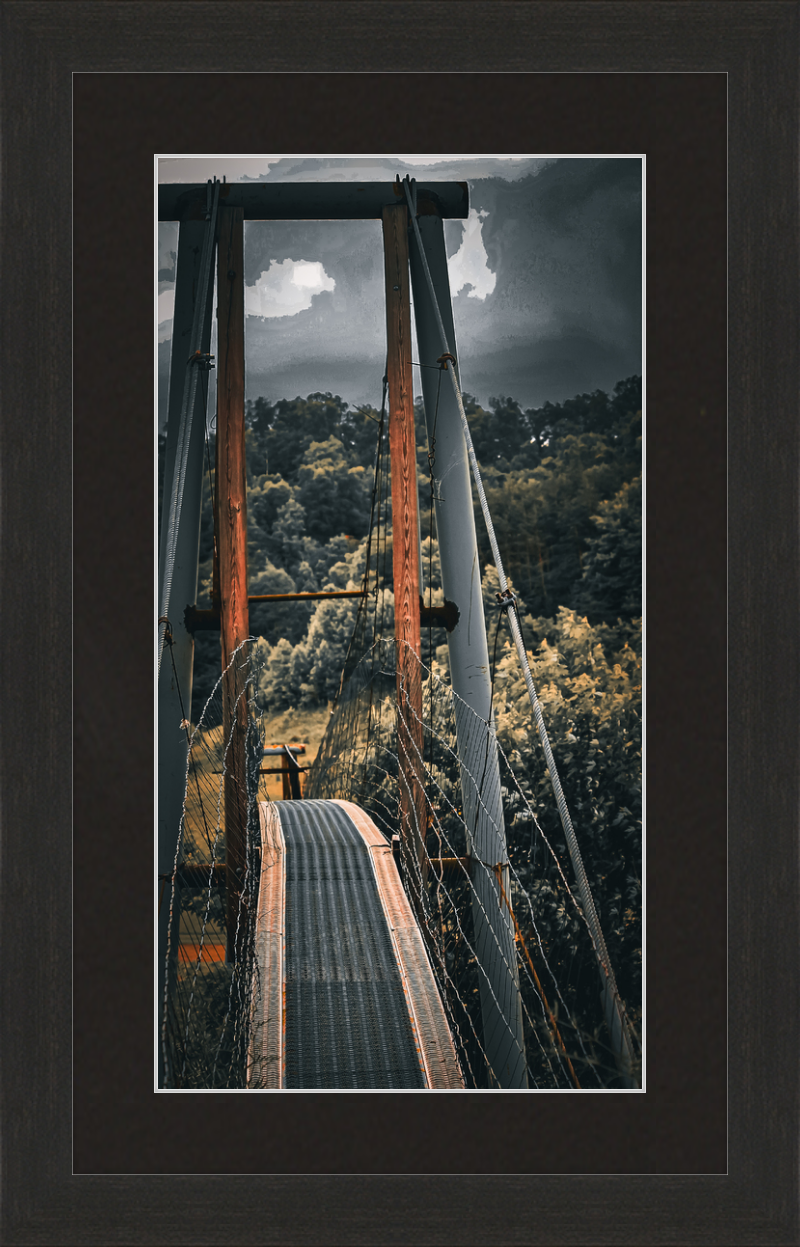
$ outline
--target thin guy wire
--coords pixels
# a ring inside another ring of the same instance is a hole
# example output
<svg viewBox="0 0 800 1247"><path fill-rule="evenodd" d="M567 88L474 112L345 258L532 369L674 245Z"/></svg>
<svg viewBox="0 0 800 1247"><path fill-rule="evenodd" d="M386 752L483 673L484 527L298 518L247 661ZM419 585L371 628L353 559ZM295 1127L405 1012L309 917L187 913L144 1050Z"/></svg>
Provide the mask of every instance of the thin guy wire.
<svg viewBox="0 0 800 1247"><path fill-rule="evenodd" d="M601 974L605 976L619 1017L627 1060L631 1062L632 1056L627 1017L617 986L582 857L564 795L525 650L514 603L508 607L509 621L543 751L586 916L593 929ZM468 456L485 521L502 595L508 593L508 586L464 408L455 365L448 369L464 434ZM444 353L451 353L417 220L413 210L409 180L407 176L404 185L409 212Z"/></svg>

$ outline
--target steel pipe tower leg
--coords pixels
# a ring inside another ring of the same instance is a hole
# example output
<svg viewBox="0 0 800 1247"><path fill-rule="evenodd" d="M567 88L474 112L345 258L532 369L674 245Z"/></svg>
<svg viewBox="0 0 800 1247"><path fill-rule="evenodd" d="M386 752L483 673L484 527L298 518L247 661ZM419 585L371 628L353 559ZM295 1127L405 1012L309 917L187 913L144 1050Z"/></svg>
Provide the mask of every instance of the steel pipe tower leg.
<svg viewBox="0 0 800 1247"><path fill-rule="evenodd" d="M492 715L490 669L468 458L457 403L449 382L440 385L435 368L442 351L440 335L414 233L410 236L410 263L419 358L422 384L429 445L433 442L435 421L434 502L444 596L458 607L458 622L447 637L452 687L468 708L456 701L456 723L464 805L464 819L473 839L469 850L477 861L473 869L473 915L477 956L486 973L479 978L485 1049L496 1084L505 1088L527 1088L527 1079L521 1003L512 917L501 897L497 875L499 871L506 897L511 898L498 762L492 727L488 742L483 734L476 749L475 715L489 724ZM430 204L420 201L418 223L451 353L457 356L442 220Z"/></svg>
<svg viewBox="0 0 800 1247"><path fill-rule="evenodd" d="M158 788L157 975L159 1010L163 1010L164 987L173 869L184 796L187 759L187 737L180 721L191 718L193 638L184 625L184 607L195 604L197 592L204 444L204 419L209 374L205 370L198 379L168 611L172 641L162 656L158 682ZM159 558L159 584L164 576L168 516L190 339L199 283L201 254L207 225L203 220L180 223L169 388L167 436ZM209 352L213 292L211 284L204 311L202 351ZM177 942L180 906L175 906L173 917L173 948ZM160 1031L159 1027L159 1067L161 1084L165 1073L160 1055Z"/></svg>

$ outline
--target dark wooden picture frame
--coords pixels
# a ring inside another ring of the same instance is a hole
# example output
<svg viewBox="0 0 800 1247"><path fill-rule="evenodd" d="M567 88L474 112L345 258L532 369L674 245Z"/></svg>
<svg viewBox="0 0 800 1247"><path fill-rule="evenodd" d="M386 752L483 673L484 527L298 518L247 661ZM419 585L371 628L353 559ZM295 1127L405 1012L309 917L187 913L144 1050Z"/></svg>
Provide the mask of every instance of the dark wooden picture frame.
<svg viewBox="0 0 800 1247"><path fill-rule="evenodd" d="M798 3L419 3L136 3L7 3L0 11L3 62L0 209L3 287L0 529L3 627L2 801L2 1241L10 1243L795 1243L798 1239L797 1159L798 695ZM646 1095L225 1096L152 1094L152 818L152 154L211 151L647 153L648 646L648 1079Z"/></svg>

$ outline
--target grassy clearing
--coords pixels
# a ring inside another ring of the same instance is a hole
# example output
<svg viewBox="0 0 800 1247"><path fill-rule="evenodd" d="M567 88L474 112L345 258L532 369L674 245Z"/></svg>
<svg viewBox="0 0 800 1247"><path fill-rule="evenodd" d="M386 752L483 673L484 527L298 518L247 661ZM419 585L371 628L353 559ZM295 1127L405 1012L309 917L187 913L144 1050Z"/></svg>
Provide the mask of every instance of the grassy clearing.
<svg viewBox="0 0 800 1247"><path fill-rule="evenodd" d="M184 849L188 859L197 862L211 861L209 840L217 845L216 852L220 858L224 856L224 781L221 773L223 764L222 727L215 726L198 733L193 746L193 766L186 792L186 814L184 826ZM303 744L306 752L300 756L301 765L309 765L315 758L330 716L330 707L317 707L311 710L288 710L261 721L265 745ZM179 972L183 978L188 963L193 964L199 950L200 933L204 918L204 906L198 901L190 907L185 906L181 916L181 961ZM207 914L203 957L214 959L224 945L225 933L217 915ZM261 775L259 797L263 800L282 800L282 775ZM264 758L263 767L281 766L281 758ZM305 771L301 775L301 789L305 784Z"/></svg>
<svg viewBox="0 0 800 1247"><path fill-rule="evenodd" d="M322 706L311 709L291 709L276 713L261 721L266 746L277 746L288 744L305 744L305 753L298 758L302 765L308 766L315 758L330 717L330 706ZM263 775L260 793L273 800L280 800L282 796L282 777L278 775ZM280 759L264 759L264 766L279 765ZM305 787L305 771L301 776L301 787Z"/></svg>

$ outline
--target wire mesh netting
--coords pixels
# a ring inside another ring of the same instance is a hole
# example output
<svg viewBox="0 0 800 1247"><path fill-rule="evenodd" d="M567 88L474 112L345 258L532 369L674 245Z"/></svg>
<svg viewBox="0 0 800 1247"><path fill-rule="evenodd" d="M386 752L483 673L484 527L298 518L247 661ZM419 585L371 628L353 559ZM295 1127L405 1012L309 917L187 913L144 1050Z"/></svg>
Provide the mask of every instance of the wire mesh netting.
<svg viewBox="0 0 800 1247"><path fill-rule="evenodd" d="M385 637L394 624L391 585L391 510L383 417L378 432L371 521L364 566L364 589L330 722L306 783L305 797L347 799L364 809L397 850L397 865L423 935L467 1088L497 1087L490 1049L498 1043L491 1029L506 1028L507 1048L520 1059L529 1087L542 1089L611 1088L640 1082L640 1048L632 1027L636 1065L628 1083L621 1074L599 989L597 948L582 910L566 848L544 832L537 814L540 778L516 753L514 769L497 739L493 722L480 718L452 692L431 635L423 630L422 658ZM236 653L190 730L185 794L172 874L162 881L160 905L169 905L168 950L162 976L161 1055L164 1085L173 1088L246 1088L264 1059L252 1021L260 999L261 973L253 939L263 856L258 805L269 800L262 763L269 728L264 647L251 638ZM435 543L431 533L423 544L423 554L430 579ZM517 1003L496 995L505 974Z"/></svg>
<svg viewBox="0 0 800 1247"><path fill-rule="evenodd" d="M346 799L362 807L388 839L400 847L397 864L421 926L467 1087L496 1086L486 1046L480 992L497 979L493 962L508 956L501 941L489 934L480 949L476 935L488 901L480 880L490 877L513 932L513 973L519 984L528 1085L534 1088L612 1087L620 1085L599 998L594 948L564 866L537 822L527 777L516 775L489 725L461 702L441 678L417 660L419 680L399 685L396 644L383 640L353 664L307 782L305 797ZM267 800L261 769L266 728L258 697L259 666L249 645L239 649L191 733L183 817L176 847L175 878L161 896L171 913L168 955L163 984L167 1004L161 1036L166 1086L178 1088L244 1088L254 1060L251 1021L260 975L252 939L262 858L257 802ZM502 800L506 810L507 880L475 852L475 820L495 807L486 785L487 757L497 751ZM245 775L234 775L236 736L245 743ZM401 674L407 680L409 656L405 654ZM415 726L398 732L398 719Z"/></svg>
<svg viewBox="0 0 800 1247"><path fill-rule="evenodd" d="M507 843L509 887L496 886L511 925L524 1022L524 1055L529 1085L538 1088L610 1087L622 1085L602 1017L595 949L565 868L536 818L528 777L518 777L497 742L493 726L477 716L439 676L419 662L418 694L412 681L398 693L397 651L393 641L378 642L355 666L340 695L326 736L308 778L307 796L347 798L365 809L389 839L403 832L403 803L412 811L413 833L424 852L401 851L402 880L426 929L426 945L452 1029L467 1087L495 1086L484 1042L480 987L494 979L492 961L504 957L500 940L488 939L488 952L479 957L475 929L486 903L479 879L500 873L476 854L473 834L478 816L489 818L496 805L487 786L488 760L496 750L507 825L495 828ZM398 717L416 722L417 732L398 732ZM406 654L402 673L415 658Z"/></svg>
<svg viewBox="0 0 800 1247"><path fill-rule="evenodd" d="M176 1088L242 1087L246 1085L250 1016L258 970L254 957L252 917L255 913L260 875L261 843L257 808L263 747L258 718L253 713L252 667L248 642L236 651L225 674L221 677L190 734L185 794L171 880L164 881L159 904L170 904L167 958L162 981L165 1007L162 1014L161 1046L164 1086ZM237 774L236 767L244 752L245 775Z"/></svg>

